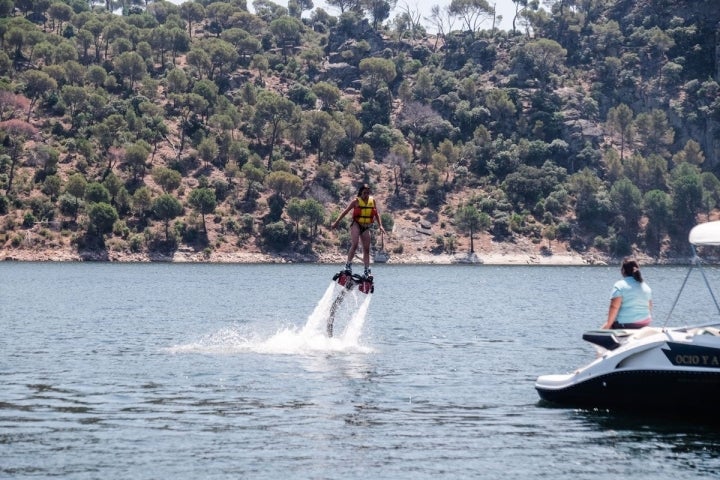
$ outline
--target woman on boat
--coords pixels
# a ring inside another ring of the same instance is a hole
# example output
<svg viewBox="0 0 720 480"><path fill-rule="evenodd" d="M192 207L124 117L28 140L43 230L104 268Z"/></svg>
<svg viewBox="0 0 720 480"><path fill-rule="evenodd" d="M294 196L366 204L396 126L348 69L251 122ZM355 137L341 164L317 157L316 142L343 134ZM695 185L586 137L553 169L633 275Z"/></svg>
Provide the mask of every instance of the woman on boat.
<svg viewBox="0 0 720 480"><path fill-rule="evenodd" d="M622 263L621 272L623 279L616 282L613 286L607 320L601 328L605 329L635 329L644 327L651 323L652 297L651 287L642 278L638 262L632 258L625 258Z"/></svg>
<svg viewBox="0 0 720 480"><path fill-rule="evenodd" d="M363 260L365 269L364 274L367 277L370 273L369 263L370 247L370 229L376 220L381 234L385 233L377 208L377 204L371 195L370 187L366 184L362 184L359 189L356 197L339 216L331 226L331 229L335 229L346 214L352 210L352 222L350 227L351 237L351 245L348 253L347 262L345 266L345 271L351 272L351 266L359 241L362 240L363 250Z"/></svg>

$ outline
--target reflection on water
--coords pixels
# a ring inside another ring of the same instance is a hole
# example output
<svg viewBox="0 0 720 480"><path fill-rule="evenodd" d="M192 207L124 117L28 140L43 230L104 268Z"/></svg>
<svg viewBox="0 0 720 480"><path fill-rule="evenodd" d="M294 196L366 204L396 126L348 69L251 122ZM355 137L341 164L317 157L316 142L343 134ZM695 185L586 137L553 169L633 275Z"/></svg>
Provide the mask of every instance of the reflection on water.
<svg viewBox="0 0 720 480"><path fill-rule="evenodd" d="M579 416L586 422L591 429L609 433L597 439L598 444L635 456L651 451L655 456L659 451L661 459L694 474L717 475L717 461L720 457L720 421L716 418L700 419L686 415L632 414L613 412L578 412Z"/></svg>
<svg viewBox="0 0 720 480"><path fill-rule="evenodd" d="M640 435L636 438L642 438L651 435L685 438L699 435L710 441L709 445L720 447L720 421L715 417L701 418L680 412L675 413L671 412L648 412L644 413L634 412L619 412L603 410L575 410L577 416L592 425L603 429L619 432L625 432L629 435Z"/></svg>

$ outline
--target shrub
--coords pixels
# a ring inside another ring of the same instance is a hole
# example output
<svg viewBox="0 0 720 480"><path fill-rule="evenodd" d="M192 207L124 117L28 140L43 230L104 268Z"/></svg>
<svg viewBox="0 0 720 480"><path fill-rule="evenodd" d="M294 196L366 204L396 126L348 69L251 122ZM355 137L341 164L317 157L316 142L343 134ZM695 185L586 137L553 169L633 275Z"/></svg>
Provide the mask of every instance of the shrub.
<svg viewBox="0 0 720 480"><path fill-rule="evenodd" d="M457 237L454 235L450 235L446 238L445 243L445 248L446 252L450 254L454 254L456 252L457 248Z"/></svg>
<svg viewBox="0 0 720 480"><path fill-rule="evenodd" d="M23 233L19 233L19 234L13 236L12 240L11 241L11 246L15 248L20 246L25 239L25 235Z"/></svg>
<svg viewBox="0 0 720 480"><path fill-rule="evenodd" d="M100 235L111 232L115 223L119 217L114 207L106 203L93 203L88 212L91 226L94 227L95 231Z"/></svg>
<svg viewBox="0 0 720 480"><path fill-rule="evenodd" d="M130 237L129 242L129 247L131 252L136 253L142 251L144 240L143 235L139 234L135 234Z"/></svg>
<svg viewBox="0 0 720 480"><path fill-rule="evenodd" d="M119 220L114 223L113 228L113 233L117 236L124 238L122 239L127 239L130 233L130 229L129 228L124 220Z"/></svg>
<svg viewBox="0 0 720 480"><path fill-rule="evenodd" d="M36 222L36 218L32 212L27 212L24 214L22 227L29 228L33 227Z"/></svg>
<svg viewBox="0 0 720 480"><path fill-rule="evenodd" d="M293 227L282 221L278 221L269 224L264 227L262 232L262 236L267 245L272 248L279 250L285 249L289 244L292 238Z"/></svg>
<svg viewBox="0 0 720 480"><path fill-rule="evenodd" d="M241 221L243 226L243 230L245 233L252 234L254 230L254 217L249 214L245 214L241 217Z"/></svg>
<svg viewBox="0 0 720 480"><path fill-rule="evenodd" d="M32 211L33 215L37 218L44 220L50 220L54 219L55 215L55 209L53 203L47 198L43 196L37 196L32 198L28 201L28 205Z"/></svg>
<svg viewBox="0 0 720 480"><path fill-rule="evenodd" d="M385 212L381 214L381 218L383 227L387 232L392 232L392 231L394 227L394 221L392 216L388 213Z"/></svg>
<svg viewBox="0 0 720 480"><path fill-rule="evenodd" d="M601 251L607 252L609 249L609 240L601 236L596 236L593 242L593 246L597 249Z"/></svg>
<svg viewBox="0 0 720 480"><path fill-rule="evenodd" d="M572 233L572 228L570 224L566 222L562 222L558 224L557 229L557 238L560 239L568 239L571 237Z"/></svg>
<svg viewBox="0 0 720 480"><path fill-rule="evenodd" d="M231 218L232 219L228 219L225 223L225 227L228 232L237 234L240 230L240 226L236 220Z"/></svg>

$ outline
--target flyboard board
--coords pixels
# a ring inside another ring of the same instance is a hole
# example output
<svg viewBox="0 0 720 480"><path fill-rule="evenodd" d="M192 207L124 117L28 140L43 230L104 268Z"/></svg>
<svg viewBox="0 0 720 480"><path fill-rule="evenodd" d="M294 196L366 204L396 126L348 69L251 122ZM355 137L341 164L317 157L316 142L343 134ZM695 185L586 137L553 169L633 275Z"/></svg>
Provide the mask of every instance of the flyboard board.
<svg viewBox="0 0 720 480"><path fill-rule="evenodd" d="M335 316L347 293L356 287L361 292L368 295L374 293L374 284L372 275L364 276L357 274L353 274L348 271L344 270L333 276L333 281L337 282L340 286L344 287L340 292L331 305L330 312L327 323L327 336L332 338Z"/></svg>

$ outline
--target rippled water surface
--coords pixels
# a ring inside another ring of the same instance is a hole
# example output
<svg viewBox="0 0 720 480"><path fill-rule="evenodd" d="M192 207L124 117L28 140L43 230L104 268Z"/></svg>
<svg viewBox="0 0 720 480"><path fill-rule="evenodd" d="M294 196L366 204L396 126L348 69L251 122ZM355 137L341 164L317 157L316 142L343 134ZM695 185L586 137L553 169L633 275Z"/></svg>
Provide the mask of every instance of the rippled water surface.
<svg viewBox="0 0 720 480"><path fill-rule="evenodd" d="M45 264L0 262L0 478L157 479L283 478L342 479L448 478L657 479L717 478L720 467L720 430L703 422L631 417L611 413L552 408L540 405L533 384L537 375L570 371L594 358L591 346L580 339L583 331L603 324L610 286L617 279L619 267L375 266L376 294L349 296L337 318L335 338L324 334L328 306L336 292L331 282L334 266L296 265ZM656 325L664 323L687 271L684 267L645 267L643 271L654 292ZM690 276L689 286L670 319L671 325L713 314L712 301L697 274ZM720 287L720 270L708 268L708 277Z"/></svg>

